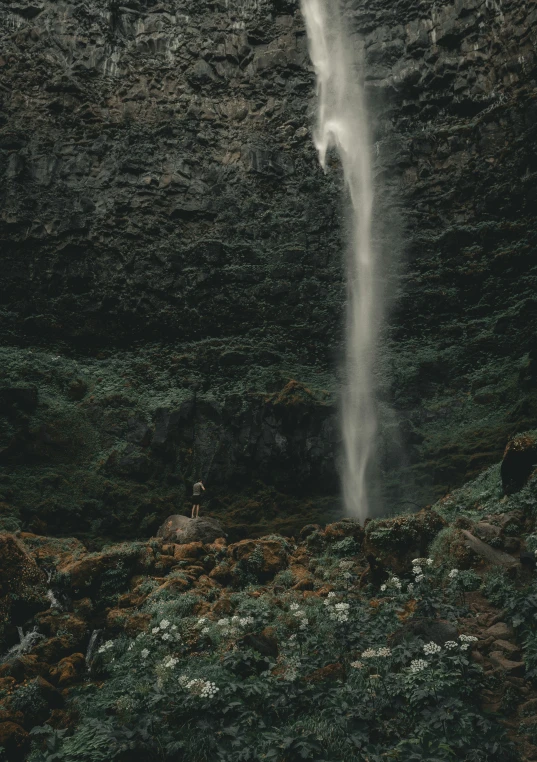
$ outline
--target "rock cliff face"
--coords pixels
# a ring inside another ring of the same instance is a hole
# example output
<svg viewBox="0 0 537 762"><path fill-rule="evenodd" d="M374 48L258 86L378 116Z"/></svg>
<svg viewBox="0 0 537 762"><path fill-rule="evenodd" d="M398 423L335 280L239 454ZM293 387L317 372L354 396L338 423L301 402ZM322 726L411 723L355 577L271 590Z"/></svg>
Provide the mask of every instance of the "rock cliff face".
<svg viewBox="0 0 537 762"><path fill-rule="evenodd" d="M123 533L129 515L136 534L175 510L190 479L200 471L213 482L216 509L236 510L245 522L277 502L274 490L292 494L286 510L324 510L323 495L337 494L337 440L336 401L344 303L341 178L337 165L326 177L319 168L309 132L314 110L314 85L298 3L291 0L191 0L65 3L0 0L2 37L0 135L3 363L0 369L0 406L4 421L0 456L10 469L0 485L9 522L41 520L49 527ZM364 45L366 85L375 129L375 171L378 193L376 234L395 297L379 366L379 392L383 405L395 407L397 419L385 414L383 457L389 498L425 502L497 458L509 434L537 424L534 272L536 160L535 3L462 0L448 4L347 0L346 9ZM257 496L244 512L228 493ZM405 458L397 457L392 443L402 444ZM397 259L406 263L395 278Z"/></svg>

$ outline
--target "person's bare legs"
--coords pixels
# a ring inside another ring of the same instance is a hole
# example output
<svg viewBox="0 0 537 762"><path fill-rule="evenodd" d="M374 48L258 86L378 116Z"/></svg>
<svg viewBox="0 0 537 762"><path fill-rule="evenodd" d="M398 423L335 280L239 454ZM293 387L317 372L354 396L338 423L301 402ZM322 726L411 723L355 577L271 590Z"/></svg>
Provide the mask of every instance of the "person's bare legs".
<svg viewBox="0 0 537 762"><path fill-rule="evenodd" d="M199 507L200 509L199 503L196 507L195 517L198 518L199 516Z"/></svg>
<svg viewBox="0 0 537 762"><path fill-rule="evenodd" d="M194 518L195 516L195 512L196 506L194 505L193 504L191 514L191 518Z"/></svg>

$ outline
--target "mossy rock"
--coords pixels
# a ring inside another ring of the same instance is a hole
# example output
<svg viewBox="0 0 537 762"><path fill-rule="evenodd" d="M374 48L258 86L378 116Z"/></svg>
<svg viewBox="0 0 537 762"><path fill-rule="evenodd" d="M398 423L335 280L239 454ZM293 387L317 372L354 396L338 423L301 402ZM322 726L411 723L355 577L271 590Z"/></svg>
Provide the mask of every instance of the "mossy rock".
<svg viewBox="0 0 537 762"><path fill-rule="evenodd" d="M430 550L430 554L433 558L438 559L454 568L466 570L471 568L475 559L475 554L469 547L466 539L461 528L447 527L441 530L431 545Z"/></svg>
<svg viewBox="0 0 537 762"><path fill-rule="evenodd" d="M368 555L373 555L387 567L399 572L405 571L410 565L413 558L426 555L429 545L436 536L446 525L446 521L436 512L428 510L423 510L415 514L404 515L389 519L378 519L370 521L366 526L365 533L364 552Z"/></svg>

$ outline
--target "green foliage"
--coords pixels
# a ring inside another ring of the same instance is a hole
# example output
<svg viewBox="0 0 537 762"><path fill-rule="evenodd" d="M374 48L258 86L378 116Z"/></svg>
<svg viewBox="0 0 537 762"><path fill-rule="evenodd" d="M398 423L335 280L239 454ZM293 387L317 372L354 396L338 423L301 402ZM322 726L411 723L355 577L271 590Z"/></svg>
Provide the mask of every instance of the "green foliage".
<svg viewBox="0 0 537 762"><path fill-rule="evenodd" d="M274 585L289 588L293 585L295 581L293 573L288 569L278 572L274 578Z"/></svg>
<svg viewBox="0 0 537 762"><path fill-rule="evenodd" d="M413 583L391 578L373 602L352 584L353 560L327 554L319 566L347 585L325 598L303 596L287 589L278 598L269 589L251 586L229 595L230 613L219 619L192 615L199 598L191 594L178 595L174 600L151 600L145 606L154 616L149 630L134 639L124 637L102 644L96 658L108 677L100 687L89 683L75 690L74 702L82 723L62 736L44 727L36 737L31 762L90 762L146 760L205 762L297 762L302 759L328 762L380 762L384 759L446 762L450 760L500 762L515 759L502 728L478 712L478 694L482 686L482 670L469 659L470 643L462 639L442 648L408 635L394 643L390 638L402 628L402 611L435 607L444 613L454 610L453 598L477 583L472 573L449 576L450 569L424 559Z"/></svg>
<svg viewBox="0 0 537 762"><path fill-rule="evenodd" d="M16 689L11 698L10 703L11 707L16 711L20 711L24 714L28 714L33 717L37 716L42 712L47 710L48 706L47 702L39 688L37 680L33 680L22 685Z"/></svg>

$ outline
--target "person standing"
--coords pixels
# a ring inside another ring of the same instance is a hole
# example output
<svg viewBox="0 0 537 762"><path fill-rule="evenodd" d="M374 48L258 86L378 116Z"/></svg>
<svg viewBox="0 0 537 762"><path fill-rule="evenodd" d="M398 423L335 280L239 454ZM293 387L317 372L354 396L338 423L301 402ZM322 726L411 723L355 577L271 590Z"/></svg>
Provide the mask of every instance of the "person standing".
<svg viewBox="0 0 537 762"><path fill-rule="evenodd" d="M191 518L196 518L199 516L199 512L202 498L202 491L205 491L205 488L201 480L200 480L193 485L193 498L192 513Z"/></svg>

